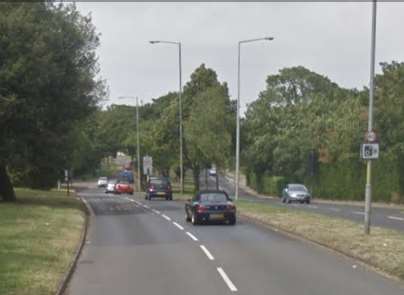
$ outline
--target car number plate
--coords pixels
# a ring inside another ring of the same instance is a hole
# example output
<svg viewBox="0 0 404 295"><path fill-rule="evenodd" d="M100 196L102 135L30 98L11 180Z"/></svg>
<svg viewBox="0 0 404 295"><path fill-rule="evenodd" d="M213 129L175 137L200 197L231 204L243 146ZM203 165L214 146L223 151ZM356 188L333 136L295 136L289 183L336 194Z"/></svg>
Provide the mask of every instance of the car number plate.
<svg viewBox="0 0 404 295"><path fill-rule="evenodd" d="M165 195L165 193L163 192L158 192L157 195Z"/></svg>
<svg viewBox="0 0 404 295"><path fill-rule="evenodd" d="M222 219L224 218L224 214L210 214L209 217L209 219Z"/></svg>

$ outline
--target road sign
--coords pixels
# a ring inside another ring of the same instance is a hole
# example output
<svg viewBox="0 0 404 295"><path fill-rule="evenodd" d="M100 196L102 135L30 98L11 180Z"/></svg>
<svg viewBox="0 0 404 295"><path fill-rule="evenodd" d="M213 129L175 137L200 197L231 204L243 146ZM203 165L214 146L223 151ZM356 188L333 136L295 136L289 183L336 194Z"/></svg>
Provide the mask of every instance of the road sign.
<svg viewBox="0 0 404 295"><path fill-rule="evenodd" d="M373 143L377 142L377 135L372 129L371 131L367 131L365 135L365 142L369 143Z"/></svg>
<svg viewBox="0 0 404 295"><path fill-rule="evenodd" d="M371 160L378 159L379 157L379 144L377 143L366 143L361 145L361 155L362 159L367 160Z"/></svg>
<svg viewBox="0 0 404 295"><path fill-rule="evenodd" d="M144 156L143 159L143 174L148 175L152 175L153 171L153 162L152 157L148 156Z"/></svg>
<svg viewBox="0 0 404 295"><path fill-rule="evenodd" d="M65 182L68 182L69 178L69 174L67 169L64 170Z"/></svg>

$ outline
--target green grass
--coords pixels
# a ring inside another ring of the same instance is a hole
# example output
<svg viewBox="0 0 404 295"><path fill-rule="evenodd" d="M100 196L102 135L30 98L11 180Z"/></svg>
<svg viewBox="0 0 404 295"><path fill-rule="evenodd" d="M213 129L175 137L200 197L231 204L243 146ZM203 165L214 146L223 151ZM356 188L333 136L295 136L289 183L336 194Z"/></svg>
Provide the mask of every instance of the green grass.
<svg viewBox="0 0 404 295"><path fill-rule="evenodd" d="M0 295L46 295L55 293L59 282L67 270L79 242L84 222L84 213L81 203L72 197L66 197L65 193L54 191L45 191L22 189L16 189L17 203L0 203Z"/></svg>
<svg viewBox="0 0 404 295"><path fill-rule="evenodd" d="M404 234L396 231L372 226L371 235L365 235L361 224L355 223L344 219L334 218L322 215L289 209L284 207L277 207L269 205L243 201L238 201L237 206L241 214L258 220L269 225L289 232L331 248L341 252L349 256L354 257L374 267L380 271L404 280Z"/></svg>

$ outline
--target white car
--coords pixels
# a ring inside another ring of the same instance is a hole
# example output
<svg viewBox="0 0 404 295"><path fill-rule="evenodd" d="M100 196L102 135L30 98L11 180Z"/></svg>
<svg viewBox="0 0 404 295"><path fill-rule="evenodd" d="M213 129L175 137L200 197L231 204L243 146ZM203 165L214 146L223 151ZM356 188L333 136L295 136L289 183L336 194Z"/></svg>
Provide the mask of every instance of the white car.
<svg viewBox="0 0 404 295"><path fill-rule="evenodd" d="M106 177L101 177L98 179L97 186L100 187L106 187L108 182L108 178Z"/></svg>
<svg viewBox="0 0 404 295"><path fill-rule="evenodd" d="M112 180L107 183L105 193L115 193L115 186L117 182L116 180Z"/></svg>
<svg viewBox="0 0 404 295"><path fill-rule="evenodd" d="M216 176L217 173L216 168L213 168L209 169L209 176Z"/></svg>

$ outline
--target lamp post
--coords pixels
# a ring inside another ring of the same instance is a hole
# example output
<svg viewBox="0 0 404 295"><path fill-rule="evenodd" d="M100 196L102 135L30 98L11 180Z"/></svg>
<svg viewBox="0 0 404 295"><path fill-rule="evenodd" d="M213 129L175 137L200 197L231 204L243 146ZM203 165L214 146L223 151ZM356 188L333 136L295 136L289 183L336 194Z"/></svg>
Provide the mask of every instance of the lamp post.
<svg viewBox="0 0 404 295"><path fill-rule="evenodd" d="M240 70L241 58L241 45L245 43L249 43L259 41L271 41L275 39L272 37L263 37L265 38L260 38L244 40L238 42L238 67L237 90L237 103L236 126L236 160L235 183L235 200L237 200L239 196L239 170L240 162L239 164L240 152L240 80L241 74Z"/></svg>
<svg viewBox="0 0 404 295"><path fill-rule="evenodd" d="M375 63L375 58L376 36L376 26L377 6L377 2L378 1L374 0L372 4L372 21L371 44L371 52L370 73L369 96L368 124L368 133L372 132L373 128L373 113L374 91L374 85ZM365 203L364 226L364 234L370 234L371 204L372 195L371 176L372 164L371 160L367 160L366 186L365 189Z"/></svg>
<svg viewBox="0 0 404 295"><path fill-rule="evenodd" d="M154 40L152 41L148 41L152 44L164 43L165 44L170 44L178 46L179 69L179 91L178 95L179 113L179 137L180 153L179 158L180 156L180 185L181 193L182 195L184 191L183 174L183 133L182 112L182 65L181 46L181 42L169 41Z"/></svg>

